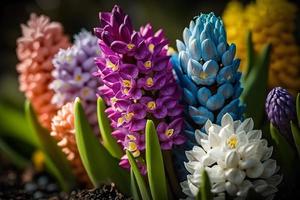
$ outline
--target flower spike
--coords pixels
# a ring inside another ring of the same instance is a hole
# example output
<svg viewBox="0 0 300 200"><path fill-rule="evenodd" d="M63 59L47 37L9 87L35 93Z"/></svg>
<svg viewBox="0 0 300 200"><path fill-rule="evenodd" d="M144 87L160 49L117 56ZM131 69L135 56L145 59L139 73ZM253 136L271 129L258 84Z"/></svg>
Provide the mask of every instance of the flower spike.
<svg viewBox="0 0 300 200"><path fill-rule="evenodd" d="M167 150L172 149L174 145L179 145L184 143L185 139L181 132L183 121L182 116L183 108L178 102L180 96L180 92L172 73L172 69L167 52L167 47L168 43L161 30L154 32L151 25L149 24L137 31L133 29L130 19L117 5L108 13L106 12L100 13L100 26L94 29L96 35L99 39L99 43L102 54L94 60L98 66L98 71L94 74L102 80L104 85L99 88L99 93L105 101L107 105L106 113L111 120L111 124L114 129L113 135L123 147L126 150L130 151L137 160L137 164L142 172L146 173L145 163L142 157L145 147L145 127L147 119L153 120L159 136L160 144L162 149ZM128 158L125 154L121 160L120 165L126 168L129 168Z"/></svg>
<svg viewBox="0 0 300 200"><path fill-rule="evenodd" d="M31 14L30 18L26 25L21 25L23 35L17 39L17 55L20 62L17 66L17 70L19 73L20 90L25 93L26 98L31 102L41 124L50 131L51 125L51 119L56 113L58 107L50 102L54 94L53 90L49 89L49 85L52 80L51 71L54 69L51 61L53 57L58 51L61 48L65 48L69 46L69 42L67 36L64 35L62 25L57 22L51 22L49 18L43 15L39 16L35 14Z"/></svg>

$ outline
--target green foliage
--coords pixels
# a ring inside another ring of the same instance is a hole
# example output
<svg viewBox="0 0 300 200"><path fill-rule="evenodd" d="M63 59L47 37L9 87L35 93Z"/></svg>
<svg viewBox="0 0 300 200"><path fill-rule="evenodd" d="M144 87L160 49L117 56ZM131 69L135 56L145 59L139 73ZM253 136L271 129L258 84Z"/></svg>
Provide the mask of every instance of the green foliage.
<svg viewBox="0 0 300 200"><path fill-rule="evenodd" d="M140 200L141 198L140 196L138 187L135 177L133 170L131 168L130 172L131 180L131 193L134 200Z"/></svg>
<svg viewBox="0 0 300 200"><path fill-rule="evenodd" d="M296 110L298 122L298 127L300 127L300 93L298 93L296 100Z"/></svg>
<svg viewBox="0 0 300 200"><path fill-rule="evenodd" d="M42 127L41 127L39 123L32 107L29 101L25 101L25 109L26 117L34 135L33 137L37 138L37 139L40 144L39 146L45 155L46 159L46 163L48 168L53 175L57 178L60 183L62 188L66 191L71 190L75 183L75 180L68 162L65 156L57 145L56 143L50 135L48 131Z"/></svg>
<svg viewBox="0 0 300 200"><path fill-rule="evenodd" d="M291 127L291 131L293 136L294 142L298 152L299 157L300 155L300 131L296 124L295 123L291 121L290 123Z"/></svg>
<svg viewBox="0 0 300 200"><path fill-rule="evenodd" d="M284 174L288 176L290 175L294 166L293 166L295 159L295 154L289 143L286 140L276 128L270 122L270 130L272 142L274 146L274 152L277 159L280 164L279 165L282 169Z"/></svg>
<svg viewBox="0 0 300 200"><path fill-rule="evenodd" d="M108 119L105 113L105 104L102 98L100 96L97 101L97 111L98 121L100 132L103 142L104 147L106 148L113 157L118 158L118 159L122 157L123 153L122 149L116 141L116 140L111 134L112 130Z"/></svg>
<svg viewBox="0 0 300 200"><path fill-rule="evenodd" d="M154 124L151 120L147 120L146 128L145 133L146 131L146 159L149 184L152 197L155 200L164 199L168 199L167 184L163 161L162 154L158 137Z"/></svg>
<svg viewBox="0 0 300 200"><path fill-rule="evenodd" d="M182 192L181 187L179 184L174 167L173 163L172 154L172 150L165 150L163 151L162 151L164 162L165 170L167 178L168 183L170 188L169 194L169 198L172 198L172 195L179 199L184 197L184 195Z"/></svg>
<svg viewBox="0 0 300 200"><path fill-rule="evenodd" d="M201 181L200 181L201 183L199 189L199 191L196 197L196 200L212 200L213 198L213 194L211 192L211 185L208 174L207 173L205 169L203 169L202 172L201 177Z"/></svg>
<svg viewBox="0 0 300 200"><path fill-rule="evenodd" d="M253 68L255 59L255 53L252 40L252 35L251 31L248 31L246 38L247 40L246 39L247 46L246 44L247 48L247 55L248 61L247 66L247 70L244 74L244 79L246 80L248 77Z"/></svg>
<svg viewBox="0 0 300 200"><path fill-rule="evenodd" d="M4 103L0 102L0 124L1 128L0 135L8 134L4 136L6 136L14 138L18 140L20 140L29 144L33 146L38 147L39 143L37 138L31 130L26 120L25 114L21 112L16 109L15 109L10 106L4 104Z"/></svg>
<svg viewBox="0 0 300 200"><path fill-rule="evenodd" d="M296 111L297 117L297 121L296 125L295 123L291 121L290 123L291 125L291 129L293 137L295 144L296 147L298 152L298 156L300 157L300 129L299 131L300 123L300 93L298 93L296 100Z"/></svg>
<svg viewBox="0 0 300 200"><path fill-rule="evenodd" d="M80 156L84 166L91 180L95 187L97 187L104 183L108 183L112 180L117 186L124 194L128 194L130 190L130 179L129 174L118 166L118 160L111 156L109 152L103 146L98 139L94 134L88 122L81 104L78 97L75 101L75 123L76 141Z"/></svg>
<svg viewBox="0 0 300 200"><path fill-rule="evenodd" d="M141 175L136 162L132 154L127 150L126 149L126 154L127 156L133 172L132 174L133 174L136 181L137 185L139 189L139 191L143 200L151 200L151 198L148 191L147 187L143 178L142 175Z"/></svg>
<svg viewBox="0 0 300 200"><path fill-rule="evenodd" d="M243 84L244 90L241 96L241 100L246 104L246 108L245 112L247 117L252 117L256 126L260 126L262 124L264 113L264 107L265 101L267 94L268 72L268 67L270 58L271 46L266 44L263 49L259 54L255 54L251 37L251 33L249 33L247 38L248 60L248 70L242 80Z"/></svg>

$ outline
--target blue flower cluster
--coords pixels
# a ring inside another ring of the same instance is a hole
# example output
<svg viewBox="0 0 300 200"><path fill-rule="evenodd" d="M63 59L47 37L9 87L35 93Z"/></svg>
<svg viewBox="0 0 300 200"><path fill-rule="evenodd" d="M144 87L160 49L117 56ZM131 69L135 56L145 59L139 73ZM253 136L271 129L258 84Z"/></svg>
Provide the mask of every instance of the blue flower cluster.
<svg viewBox="0 0 300 200"><path fill-rule="evenodd" d="M222 20L211 13L209 14L202 14L194 18L190 23L189 27L184 29L183 34L183 41L177 40L177 44L178 54L174 54L171 59L178 82L183 92L183 96L182 100L185 107L185 130L184 132L188 139L186 146L182 149L177 149L177 153L175 153L175 160L179 166L177 168L180 177L186 178L185 173L185 168L179 164L186 160L185 153L182 151L191 149L195 143L195 131L201 130L204 132L203 126L208 119L213 123L220 124L222 117L225 113L229 113L234 120L241 120L244 111L245 105L241 104L239 98L242 91L240 80L242 75L238 70L240 60L235 58L236 48L234 44L228 45L226 37L226 34Z"/></svg>
<svg viewBox="0 0 300 200"><path fill-rule="evenodd" d="M190 121L189 125L196 129L200 129L208 119L214 123L219 124L223 115L228 112L235 120L240 120L245 106L240 103L239 98L242 91L240 83L241 73L237 71L240 63L240 59L235 59L236 46L234 44L228 45L227 43L225 30L221 19L216 17L213 13L209 14L202 14L190 22L189 28L185 28L183 32L183 41L177 40L178 55L173 55L172 60L179 84L183 90L183 100L186 107L186 116Z"/></svg>

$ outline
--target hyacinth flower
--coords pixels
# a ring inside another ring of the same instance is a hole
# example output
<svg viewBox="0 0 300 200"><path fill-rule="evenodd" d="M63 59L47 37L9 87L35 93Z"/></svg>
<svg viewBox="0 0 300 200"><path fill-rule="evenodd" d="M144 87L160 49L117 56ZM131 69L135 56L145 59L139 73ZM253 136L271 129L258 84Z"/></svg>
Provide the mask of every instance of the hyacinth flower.
<svg viewBox="0 0 300 200"><path fill-rule="evenodd" d="M54 69L52 72L53 80L49 87L56 92L52 98L52 103L62 108L58 112L56 116L52 118L51 135L58 141L58 145L66 155L72 166L74 173L81 183L88 184L90 183L80 158L75 139L74 114L73 103L76 97L80 97L89 122L93 128L95 134L99 133L97 118L96 107L97 96L95 94L101 82L91 74L97 70L94 61L94 57L100 55L100 50L97 42L97 38L87 31L83 30L77 35L75 35L74 45L67 49L61 49L54 57L53 61Z"/></svg>
<svg viewBox="0 0 300 200"><path fill-rule="evenodd" d="M183 41L177 40L178 55L173 55L172 59L179 84L183 90L183 96L182 100L185 106L185 117L186 121L185 132L187 136L190 136L190 140L194 141L194 133L196 129L201 129L208 119L214 123L220 124L222 118L225 113L229 113L235 120L240 120L245 106L240 103L239 98L242 91L240 83L241 73L237 71L239 66L240 60L235 58L236 46L233 44L227 45L226 35L222 20L218 18L212 13L209 14L202 14L190 22L190 26L183 31Z"/></svg>
<svg viewBox="0 0 300 200"><path fill-rule="evenodd" d="M49 86L55 93L52 98L52 103L56 105L60 108L68 102L73 102L77 96L81 99L90 123L94 127L95 134L99 134L96 112L97 97L95 94L101 82L92 75L97 70L93 58L100 55L100 50L97 42L97 38L87 31L83 30L74 37L74 45L66 49L62 49L54 56L53 61L54 68L52 72L53 79Z"/></svg>
<svg viewBox="0 0 300 200"><path fill-rule="evenodd" d="M244 105L240 103L239 97L240 97L242 90L240 82L241 73L237 71L239 66L240 60L235 58L236 48L234 44L228 45L226 38L226 33L221 19L216 17L213 13L208 14L202 14L194 18L190 23L189 27L185 28L183 32L183 41L176 40L178 54L173 54L172 59L173 66L177 79L178 83L183 90L182 101L185 107L184 111L185 121L184 134L189 138L184 147L178 148L174 154L177 174L180 181L186 180L187 174L188 173L183 164L187 159L184 152L193 148L196 143L195 138L195 131L201 130L205 133L204 124L209 120L219 125L224 114L228 113L232 116L234 120L241 120L244 109Z"/></svg>
<svg viewBox="0 0 300 200"><path fill-rule="evenodd" d="M102 54L94 60L98 66L98 72L94 74L102 80L104 85L99 88L99 95L105 100L108 107L106 110L108 117L111 121L111 126L116 130L112 133L124 149L130 151L135 158L143 174L146 173L145 163L143 156L145 150L144 137L145 126L147 119L151 119L155 124L159 138L162 150L171 150L174 146L184 143L185 139L180 133L183 125L182 113L183 111L182 106L178 102L180 93L172 73L172 68L167 55L167 48L168 42L165 38L162 30L155 32L149 24L137 31L133 29L130 19L117 5L109 12L100 12L100 26L94 29L96 35L99 39L99 43ZM121 158L120 165L125 168L130 168L127 155Z"/></svg>
<svg viewBox="0 0 300 200"><path fill-rule="evenodd" d="M53 78L51 75L53 69L52 60L53 56L57 53L60 48L65 48L69 46L69 42L67 36L64 35L62 25L57 22L51 22L49 18L43 15L39 16L31 14L30 18L26 25L21 25L23 35L17 39L17 55L20 62L17 66L17 70L19 73L20 90L25 93L26 98L31 101L40 122L45 128L50 129L51 127L51 119L55 114L57 110L57 106L51 103L51 99L55 92L48 87Z"/></svg>
<svg viewBox="0 0 300 200"><path fill-rule="evenodd" d="M245 7L239 2L230 2L225 10L223 17L227 29L228 37L228 41L236 43L239 49L237 53L242 59L241 69L246 72L249 65L246 64L250 62L249 58L245 59L247 54L246 47L246 38L247 30L251 31L253 36L254 50L257 52L261 51L264 45L268 43L272 45L268 84L269 88L277 87L280 86L288 89L293 95L297 94L300 88L300 82L299 78L300 72L300 49L295 36L294 36L297 24L296 21L297 6L287 0L279 0L275 2L271 0L257 0L256 2L250 4Z"/></svg>
<svg viewBox="0 0 300 200"><path fill-rule="evenodd" d="M61 148L62 152L66 155L67 160L70 162L73 173L77 179L81 184L90 185L90 181L88 177L79 155L75 138L74 115L74 105L71 101L62 107L52 119L51 130L51 135L58 141L57 145Z"/></svg>
<svg viewBox="0 0 300 200"><path fill-rule="evenodd" d="M222 117L220 125L215 124L208 120L205 125L205 133L198 130L195 134L196 140L198 144L194 146L192 150L185 152L189 161L184 164L189 173L187 180L181 183L183 191L188 197L187 199L193 199L198 194L199 188L203 183L201 177L201 171L205 169L210 179L211 185L211 191L215 199L227 199L227 197L231 197L235 199L246 199L248 193L251 188L264 199L273 199L278 190L277 187L282 180L282 176L277 173L279 169L275 159L270 158L273 151L273 146L268 147L267 140L261 138L263 133L259 130L253 130L254 124L251 118L246 119L242 122L239 120L234 121L230 114L226 114Z"/></svg>
<svg viewBox="0 0 300 200"><path fill-rule="evenodd" d="M280 161L282 166L283 172L286 176L288 180L293 182L293 177L297 177L297 172L294 170L296 162L299 162L299 159L296 155L295 150L297 150L300 156L300 131L299 127L300 111L300 99L299 93L296 102L293 96L285 89L280 87L277 87L270 91L266 100L266 110L267 116L270 122L270 128L271 138L276 145L278 161ZM291 188L298 186L291 185Z"/></svg>
<svg viewBox="0 0 300 200"><path fill-rule="evenodd" d="M293 96L285 89L281 87L276 87L270 91L267 97L265 105L266 112L269 120L284 136L291 144L293 144L292 140L292 135L290 125L290 121L296 122L296 111L295 100Z"/></svg>

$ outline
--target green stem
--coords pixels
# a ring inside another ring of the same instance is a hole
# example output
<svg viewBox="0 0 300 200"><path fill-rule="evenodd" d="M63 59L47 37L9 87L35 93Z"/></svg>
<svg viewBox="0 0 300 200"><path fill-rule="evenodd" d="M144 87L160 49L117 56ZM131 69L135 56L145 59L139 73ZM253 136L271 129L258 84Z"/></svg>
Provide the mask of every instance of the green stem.
<svg viewBox="0 0 300 200"><path fill-rule="evenodd" d="M182 194L181 188L178 182L173 165L172 154L173 153L169 150L167 151L162 151L163 155L163 156L165 167L167 174L168 179L171 186L171 188L173 192L177 198L183 197L183 192Z"/></svg>

